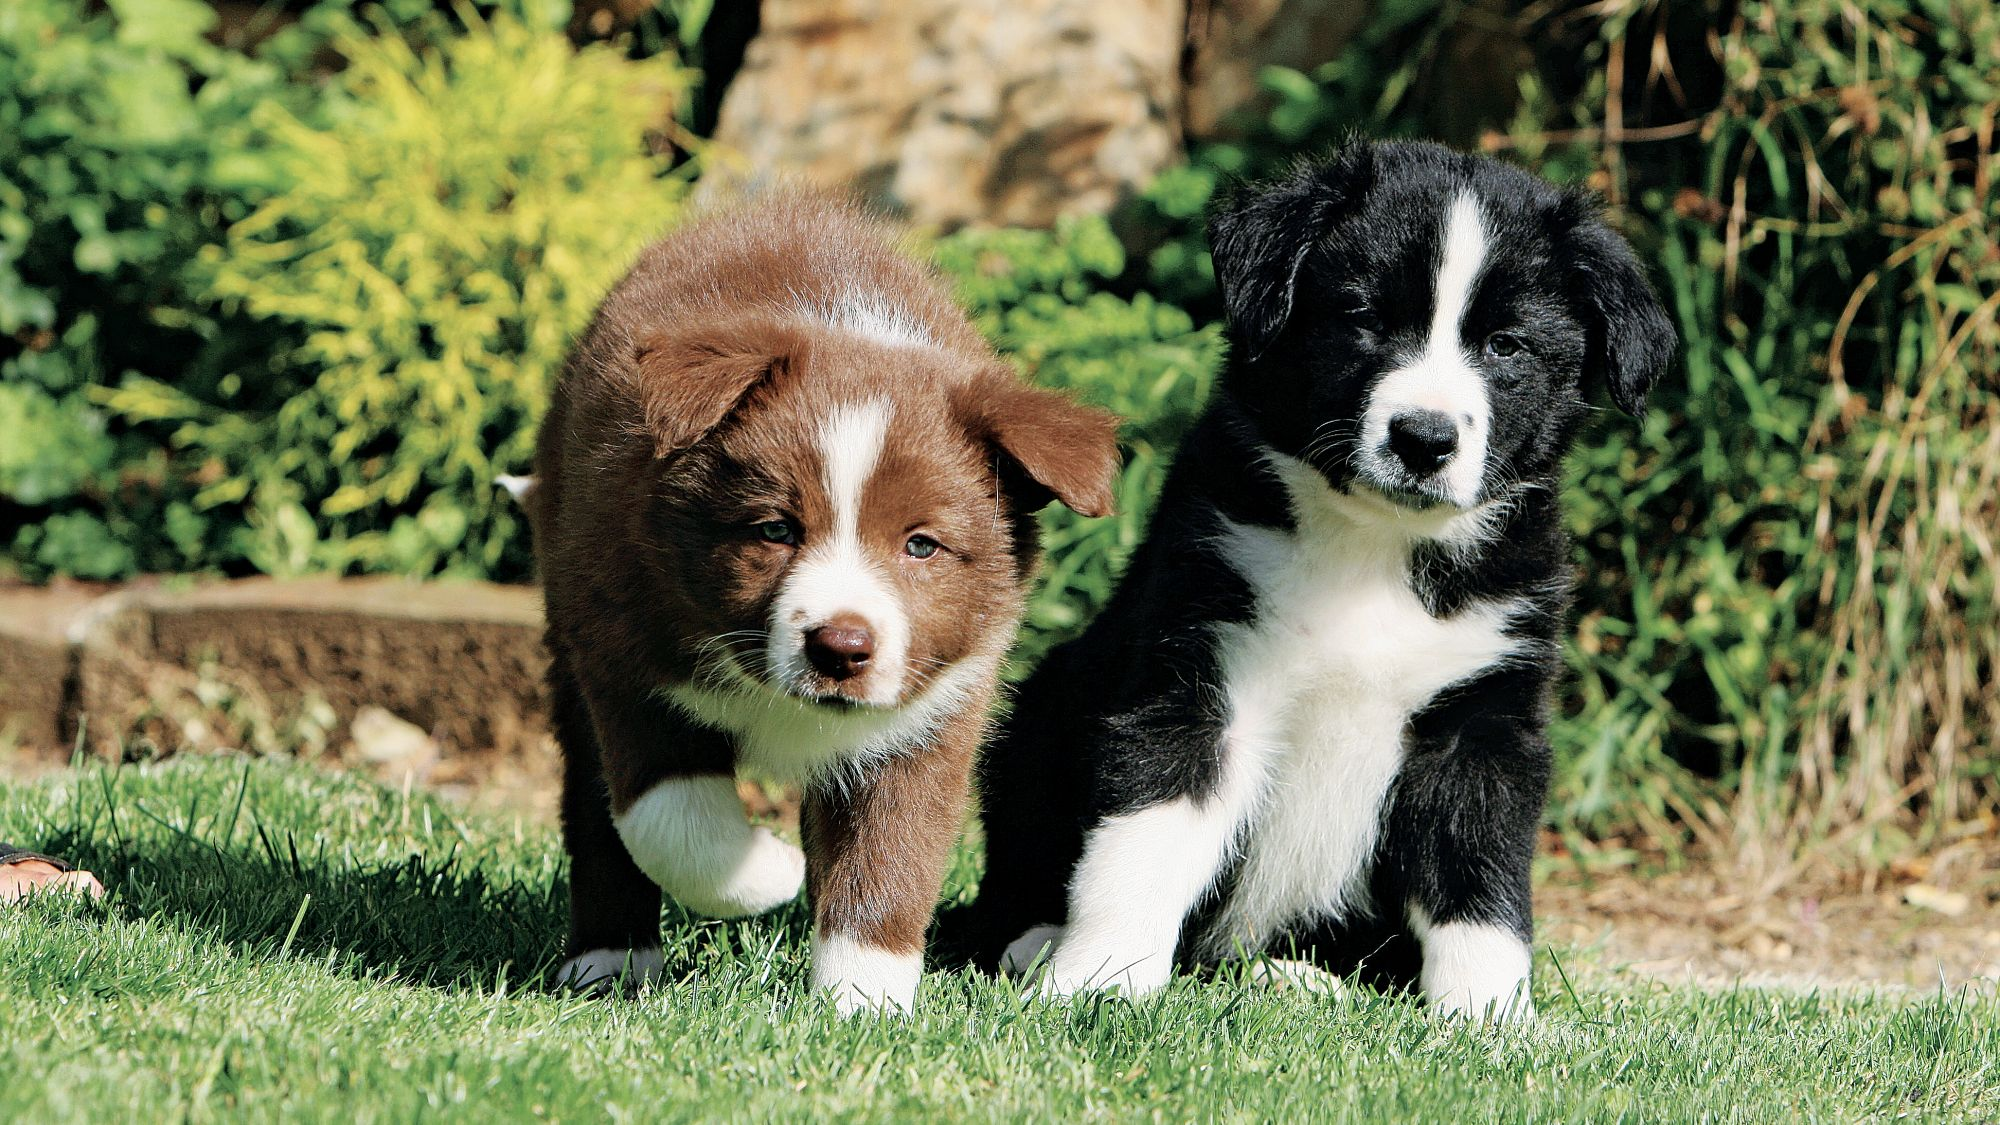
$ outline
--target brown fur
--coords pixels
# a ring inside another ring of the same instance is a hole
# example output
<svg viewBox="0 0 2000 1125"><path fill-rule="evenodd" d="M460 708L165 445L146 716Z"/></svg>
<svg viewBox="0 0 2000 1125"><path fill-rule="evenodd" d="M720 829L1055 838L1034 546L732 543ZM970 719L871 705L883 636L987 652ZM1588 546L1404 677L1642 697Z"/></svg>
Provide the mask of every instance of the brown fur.
<svg viewBox="0 0 2000 1125"><path fill-rule="evenodd" d="M802 831L809 855L808 879L817 930L845 933L895 953L919 952L967 802L971 767L985 730L982 706L963 712L946 725L929 753L892 757L870 776L850 787L809 791L802 810Z"/></svg>
<svg viewBox="0 0 2000 1125"><path fill-rule="evenodd" d="M563 814L573 865L571 950L657 944L657 897L626 853L610 820L666 777L732 773L739 763L736 732L707 727L656 693L713 675L719 651L756 675L773 605L802 547L764 541L749 530L768 520L795 520L807 545L830 525L816 427L846 405L883 399L894 413L862 498L858 540L909 618L905 701L959 661L997 657L1017 625L1036 551L1033 510L1055 497L1092 516L1110 511L1115 419L1024 384L996 357L938 283L854 209L813 196L784 195L689 226L648 250L606 300L567 364L540 436L531 509L546 592L558 731L568 761ZM844 785L811 784L806 807L807 873L819 925L903 952L916 948L933 906L994 690L991 675L960 710L938 723L922 747L891 755ZM858 295L886 304L930 345L900 346L830 325L811 309L838 309ZM799 685L827 697L859 689L809 673ZM932 558L913 558L904 548L914 533L944 544Z"/></svg>

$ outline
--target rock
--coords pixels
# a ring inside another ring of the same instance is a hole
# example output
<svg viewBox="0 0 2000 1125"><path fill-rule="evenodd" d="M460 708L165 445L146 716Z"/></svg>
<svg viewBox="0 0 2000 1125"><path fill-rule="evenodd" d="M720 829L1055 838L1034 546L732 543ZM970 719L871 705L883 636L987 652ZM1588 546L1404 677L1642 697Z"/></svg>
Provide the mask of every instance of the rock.
<svg viewBox="0 0 2000 1125"><path fill-rule="evenodd" d="M1276 65L1307 72L1338 57L1372 16L1375 5L1364 0L1191 0L1187 16L1188 69L1184 103L1184 126L1188 136L1205 139L1241 135L1243 123L1272 101L1259 82L1262 68Z"/></svg>
<svg viewBox="0 0 2000 1125"><path fill-rule="evenodd" d="M437 744L424 729L378 706L368 705L359 709L350 720L349 733L355 756L375 767L384 777L397 778L410 773L420 780L436 765L439 756Z"/></svg>
<svg viewBox="0 0 2000 1125"><path fill-rule="evenodd" d="M1181 157L1179 72L1185 0L765 0L760 29L723 100L715 140L726 155L701 183L705 199L738 185L792 176L846 187L920 225L948 229L972 223L1046 226L1060 213L1105 213Z"/></svg>
<svg viewBox="0 0 2000 1125"><path fill-rule="evenodd" d="M1971 898L1963 892L1953 891L1927 884L1917 883L1905 888L1903 896L1905 901L1912 906L1937 912L1951 918L1957 918L1966 914L1971 908Z"/></svg>
<svg viewBox="0 0 2000 1125"><path fill-rule="evenodd" d="M541 619L539 590L477 583L421 583L397 579L248 579L199 589L148 603L154 660L185 668L198 668L204 660L249 677L262 690L289 702L315 694L341 716L355 715L365 706L379 706L418 725L455 750L514 749L522 738L535 738L543 724Z"/></svg>
<svg viewBox="0 0 2000 1125"><path fill-rule="evenodd" d="M546 728L539 591L491 584L328 578L290 581L252 579L175 589L140 585L111 593L22 588L0 591L0 729L44 762L65 759L81 720L91 749L109 757L136 751L219 747L311 753L326 748L365 707L379 707L432 733L451 755L491 751L545 758Z"/></svg>

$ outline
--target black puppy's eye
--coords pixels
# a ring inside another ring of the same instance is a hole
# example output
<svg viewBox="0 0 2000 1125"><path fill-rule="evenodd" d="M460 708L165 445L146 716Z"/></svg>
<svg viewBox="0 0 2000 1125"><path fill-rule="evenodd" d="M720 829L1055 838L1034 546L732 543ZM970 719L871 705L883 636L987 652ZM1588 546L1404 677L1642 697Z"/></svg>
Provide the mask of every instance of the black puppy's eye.
<svg viewBox="0 0 2000 1125"><path fill-rule="evenodd" d="M924 535L913 535L906 541L905 552L911 557L918 559L927 559L935 555L941 546L936 540Z"/></svg>
<svg viewBox="0 0 2000 1125"><path fill-rule="evenodd" d="M1340 318L1353 328L1366 332L1379 335L1383 328L1383 323L1376 309L1365 301L1354 299L1339 311Z"/></svg>
<svg viewBox="0 0 2000 1125"><path fill-rule="evenodd" d="M797 530L789 520L771 520L756 524L753 529L756 535L765 542L784 545L795 545L797 541Z"/></svg>
<svg viewBox="0 0 2000 1125"><path fill-rule="evenodd" d="M1508 358L1524 350L1525 346L1519 337L1505 332L1498 332L1488 337L1485 344L1486 353L1497 358Z"/></svg>

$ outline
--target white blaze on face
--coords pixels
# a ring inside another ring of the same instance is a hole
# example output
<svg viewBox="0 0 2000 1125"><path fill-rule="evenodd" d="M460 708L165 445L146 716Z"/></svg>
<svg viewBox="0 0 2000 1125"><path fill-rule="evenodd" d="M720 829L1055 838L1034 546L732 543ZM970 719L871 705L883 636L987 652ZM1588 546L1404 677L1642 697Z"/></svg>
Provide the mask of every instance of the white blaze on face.
<svg viewBox="0 0 2000 1125"><path fill-rule="evenodd" d="M817 437L824 486L833 518L826 529L807 529L800 555L785 578L771 611L766 652L774 683L790 686L810 670L803 646L807 632L843 617L860 618L875 638L875 650L861 681L864 703L894 705L902 688L910 625L889 575L867 557L859 533L862 497L881 453L893 411L889 401L876 400L839 407L821 423Z"/></svg>
<svg viewBox="0 0 2000 1125"><path fill-rule="evenodd" d="M1390 420L1400 413L1429 410L1444 413L1458 428L1458 449L1436 476L1451 501L1464 508L1479 502L1491 422L1491 406L1485 380L1474 365L1474 357L1461 336L1463 322L1485 261L1487 238L1476 200L1468 191L1459 193L1442 222L1442 247L1434 287L1434 313L1422 350L1414 359L1385 375L1372 391L1364 418L1362 448L1367 456L1392 463L1394 456L1386 451Z"/></svg>

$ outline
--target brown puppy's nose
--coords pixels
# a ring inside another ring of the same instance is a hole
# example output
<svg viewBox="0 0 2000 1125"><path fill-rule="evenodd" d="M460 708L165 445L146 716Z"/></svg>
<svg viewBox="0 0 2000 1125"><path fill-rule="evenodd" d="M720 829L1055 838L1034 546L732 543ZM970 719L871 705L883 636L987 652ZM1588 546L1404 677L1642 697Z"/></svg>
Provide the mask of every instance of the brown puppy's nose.
<svg viewBox="0 0 2000 1125"><path fill-rule="evenodd" d="M805 650L808 660L817 671L833 680L843 681L863 673L874 651L874 638L864 623L857 618L843 617L808 631L805 638Z"/></svg>

